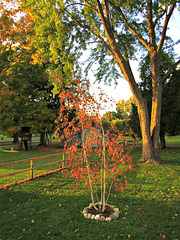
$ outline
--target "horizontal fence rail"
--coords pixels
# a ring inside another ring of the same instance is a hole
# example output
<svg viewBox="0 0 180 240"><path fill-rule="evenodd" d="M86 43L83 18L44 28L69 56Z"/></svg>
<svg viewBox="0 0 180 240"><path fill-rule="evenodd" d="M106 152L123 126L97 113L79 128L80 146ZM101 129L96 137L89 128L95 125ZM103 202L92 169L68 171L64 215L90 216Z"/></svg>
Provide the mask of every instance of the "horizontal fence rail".
<svg viewBox="0 0 180 240"><path fill-rule="evenodd" d="M38 176L34 176L33 171L33 170L48 166L55 165L55 164L59 164L59 168L49 173L52 173L58 170L62 170L66 168L65 166L65 162L69 159L65 159L65 154L63 153L56 153L58 154L53 154L40 157L32 158L24 160L22 160L6 163L0 164L0 167L7 166L9 166L26 162L30 162L30 168L28 168L21 170L13 172L6 174L0 175L0 178L3 178L11 176L25 172L30 171L30 175L31 175L29 179L26 180L32 179ZM33 164L34 161L46 158L54 157L58 156L62 155L63 155L63 160L58 161L45 164L34 167ZM15 183L10 184L11 185Z"/></svg>
<svg viewBox="0 0 180 240"><path fill-rule="evenodd" d="M0 164L0 167L13 165L16 164L24 162L27 162L33 160L33 161L36 160L42 159L46 158L53 157L61 155L64 155L64 153L56 153L58 154L53 154L39 157L27 159L26 160L22 160L6 163Z"/></svg>

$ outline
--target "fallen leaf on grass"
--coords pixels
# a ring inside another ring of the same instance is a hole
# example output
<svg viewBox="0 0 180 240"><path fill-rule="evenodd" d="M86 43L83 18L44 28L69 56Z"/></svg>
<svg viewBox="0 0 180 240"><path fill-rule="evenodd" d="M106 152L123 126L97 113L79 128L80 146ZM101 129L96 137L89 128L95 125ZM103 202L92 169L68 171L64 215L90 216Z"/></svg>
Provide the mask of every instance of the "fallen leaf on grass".
<svg viewBox="0 0 180 240"><path fill-rule="evenodd" d="M161 235L159 236L165 239L166 237L166 235L159 234Z"/></svg>

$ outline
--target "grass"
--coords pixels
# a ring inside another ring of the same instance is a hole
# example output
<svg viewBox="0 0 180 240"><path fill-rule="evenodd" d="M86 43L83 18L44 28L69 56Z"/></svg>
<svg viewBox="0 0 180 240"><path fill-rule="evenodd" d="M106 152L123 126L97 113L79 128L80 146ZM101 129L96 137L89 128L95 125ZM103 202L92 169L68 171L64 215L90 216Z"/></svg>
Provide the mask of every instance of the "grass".
<svg viewBox="0 0 180 240"><path fill-rule="evenodd" d="M165 138L167 143L170 144L180 144L180 135L176 136L166 136L166 138Z"/></svg>
<svg viewBox="0 0 180 240"><path fill-rule="evenodd" d="M30 151L23 151L15 153L7 152L0 152L0 164L10 162L22 160L38 157L43 156L54 154L58 152L62 152L62 150L60 149L55 151L49 149L48 151L44 149L44 150L39 151L39 150L40 149L36 148L34 150ZM21 181L30 177L30 171L22 173L19 174L4 178L0 178L0 187L2 187L7 184L11 184L15 182ZM0 168L0 175L6 174L24 169L27 169L31 167L30 165L30 161L26 162L8 166L3 166L5 167ZM52 157L43 159L36 160L32 163L34 167L46 164L51 162L55 162L61 160L62 160L62 156L54 156L56 157ZM58 168L60 164L57 164L40 168L39 168L33 171L34 172L34 176L46 173L54 170Z"/></svg>
<svg viewBox="0 0 180 240"><path fill-rule="evenodd" d="M110 239L114 240L119 239L155 240L162 239L175 240L180 239L180 232L179 228L180 218L179 184L180 164L180 147L176 146L159 152L163 162L159 165L145 165L139 161L141 154L141 146L138 146L132 153L133 162L135 166L134 172L127 175L130 187L122 193L113 191L108 202L115 205L120 208L121 212L119 220L108 223L102 223L84 219L80 211L90 203L90 191L80 187L75 193L71 189L72 180L65 178L61 172L33 180L23 184L15 185L0 191L0 200L1 198L0 212L1 216L0 221L0 240L16 240L20 239L27 240L39 240L43 239L50 240L65 240L74 239L92 240ZM35 156L49 154L49 152L39 152L36 150L33 152L22 152L18 153L21 159L29 158L32 153L35 158ZM17 159L16 153L10 153L11 159ZM4 161L8 161L8 155L6 160L4 157Z"/></svg>

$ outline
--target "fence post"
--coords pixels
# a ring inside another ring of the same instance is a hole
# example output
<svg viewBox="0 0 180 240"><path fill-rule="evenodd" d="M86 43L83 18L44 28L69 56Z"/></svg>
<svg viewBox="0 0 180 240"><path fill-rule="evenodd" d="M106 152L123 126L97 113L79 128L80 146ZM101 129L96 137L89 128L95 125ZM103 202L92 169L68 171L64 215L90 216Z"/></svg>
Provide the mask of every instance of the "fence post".
<svg viewBox="0 0 180 240"><path fill-rule="evenodd" d="M65 154L63 152L63 159L62 164L62 168L64 168L65 162L64 163L65 158Z"/></svg>
<svg viewBox="0 0 180 240"><path fill-rule="evenodd" d="M31 158L31 179L33 179L33 160Z"/></svg>

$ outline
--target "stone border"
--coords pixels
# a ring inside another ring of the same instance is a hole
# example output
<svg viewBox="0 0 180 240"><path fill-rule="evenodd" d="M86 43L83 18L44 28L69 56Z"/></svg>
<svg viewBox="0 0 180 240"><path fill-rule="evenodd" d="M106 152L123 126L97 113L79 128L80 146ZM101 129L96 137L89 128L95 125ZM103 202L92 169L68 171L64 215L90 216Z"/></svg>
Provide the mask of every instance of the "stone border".
<svg viewBox="0 0 180 240"><path fill-rule="evenodd" d="M108 217L105 218L103 215L103 213L100 213L96 215L89 213L88 214L88 210L92 208L93 206L92 202L89 206L89 207L84 208L84 211L83 209L82 213L84 217L84 218L94 220L101 222L110 222L111 220L115 220L119 218L120 213L119 208L115 207L117 206L107 204L105 205L111 207L114 212ZM96 202L95 206L97 204Z"/></svg>

